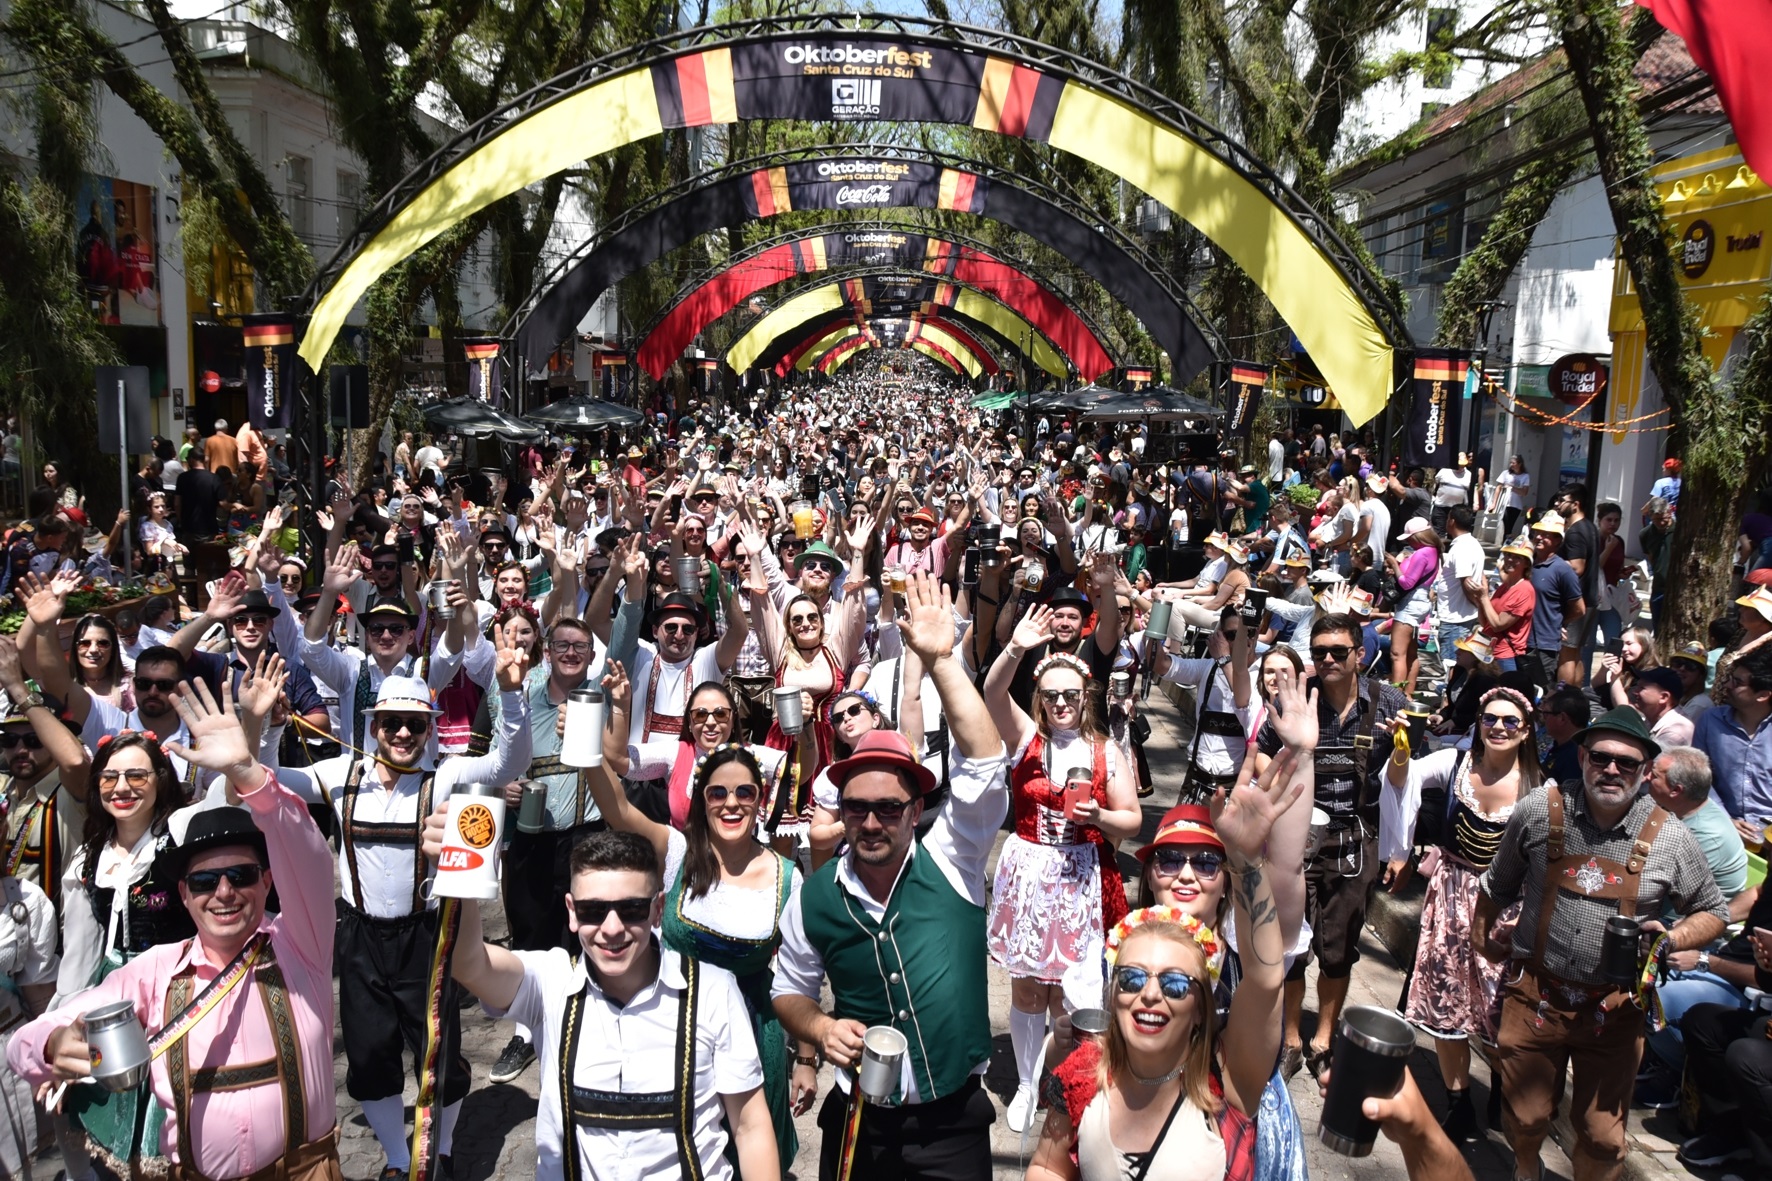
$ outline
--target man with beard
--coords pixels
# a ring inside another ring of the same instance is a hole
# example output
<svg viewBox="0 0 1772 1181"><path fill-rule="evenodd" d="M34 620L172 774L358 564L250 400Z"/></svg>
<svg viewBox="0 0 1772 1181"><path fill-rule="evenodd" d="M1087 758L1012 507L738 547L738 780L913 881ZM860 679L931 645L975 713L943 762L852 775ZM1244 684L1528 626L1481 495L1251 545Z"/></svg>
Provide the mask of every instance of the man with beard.
<svg viewBox="0 0 1772 1181"><path fill-rule="evenodd" d="M705 607L687 594L673 593L664 597L650 619L653 643L639 642L633 659L631 679L635 687L632 719L628 719L630 758L638 765L672 767L690 695L694 687L707 681L721 681L732 668L751 628L740 594L727 598L727 630L717 643L697 646L699 637L706 624ZM645 814L660 824L670 823L668 774L651 780L623 780L630 800Z"/></svg>
<svg viewBox="0 0 1772 1181"><path fill-rule="evenodd" d="M80 740L65 726L25 678L12 637L0 637L0 688L7 700L0 722L0 758L5 759L6 874L34 883L54 902L59 902L62 874L68 858L83 839L88 758Z"/></svg>
<svg viewBox="0 0 1772 1181"><path fill-rule="evenodd" d="M282 739L293 715L301 718L307 725L288 747L291 766L303 761L299 751L300 739L316 732L325 735L330 727L328 709L306 667L299 660L286 662L287 680L280 700L267 718L260 751L276 752L282 745ZM270 601L263 589L247 591L225 621L234 648L227 667L232 690L238 697L242 680L267 652L281 652L281 647L271 641L275 620L287 612Z"/></svg>
<svg viewBox="0 0 1772 1181"><path fill-rule="evenodd" d="M1680 916L1666 936L1669 952L1703 948L1724 931L1727 907L1697 840L1645 791L1644 769L1661 751L1635 710L1618 706L1580 732L1580 784L1551 785L1525 796L1514 808L1492 864L1481 880L1470 932L1476 947L1490 960L1512 960L1503 993L1496 1084L1504 1098L1504 1126L1515 1153L1515 1177L1539 1176L1541 1147L1573 1061L1569 1113L1576 1132L1575 1175L1583 1181L1615 1181L1622 1174L1627 1145L1625 1126L1646 1025L1637 995L1607 981L1600 965L1608 918L1642 914L1645 934L1665 931L1657 917L1669 912ZM1514 902L1522 904L1511 936L1492 938L1497 919Z"/></svg>
<svg viewBox="0 0 1772 1181"><path fill-rule="evenodd" d="M415 612L402 602L380 602L367 609L361 616L367 651L352 646L338 651L327 643L340 594L346 594L362 577L356 544L342 545L325 567L320 600L305 622L300 659L321 681L337 689L339 705L340 741L367 753L374 753L376 738L366 725L368 709L383 681L390 676L412 677L417 660L408 651L419 620ZM454 676L455 668L438 661L431 670L433 689L441 689Z"/></svg>
<svg viewBox="0 0 1772 1181"><path fill-rule="evenodd" d="M903 540L887 551L885 567L897 566L909 573L913 571L927 572L937 577L947 577L951 561L957 561L960 551L952 545L953 532L936 537L937 519L935 512L926 507L917 507L903 519ZM963 527L958 536L964 539Z"/></svg>
<svg viewBox="0 0 1772 1181"><path fill-rule="evenodd" d="M1046 603L1051 609L1052 640L1026 653L1010 689L1010 697L1031 715L1035 680L1032 669L1053 652L1077 655L1089 665L1091 694L1095 698L1098 718L1106 719L1105 691L1113 670L1121 636L1122 623L1114 588L1117 570L1113 555L1096 554L1091 563L1089 597L1069 585L1061 587ZM1082 630L1093 609L1098 618L1093 634L1085 638Z"/></svg>
<svg viewBox="0 0 1772 1181"><path fill-rule="evenodd" d="M382 1181L404 1177L411 1164L404 1119L401 1046L413 1053L417 1074L426 1053L428 976L437 938L436 911L427 907L429 864L418 849L425 819L457 788L466 783L503 783L515 778L531 757L528 713L522 687L528 654L502 646L497 657L502 714L488 754L436 759L431 746L437 711L425 682L404 675L384 678L369 714L379 753L360 757L349 752L302 771L285 768L280 774L293 791L333 808L340 831L338 873L342 888L336 937L342 1041L347 1061L346 1090L358 1101L387 1158ZM451 1154L453 1130L472 1077L459 1048L459 1006L451 989L442 1006L439 1154L446 1163Z"/></svg>
<svg viewBox="0 0 1772 1181"><path fill-rule="evenodd" d="M924 573L908 580L903 637L935 681L955 742L950 801L924 841L915 838L924 798L936 782L900 734L879 728L861 737L853 754L829 769L850 851L828 863L790 898L779 919L781 941L772 993L776 1012L792 1037L817 1044L841 1072L817 1121L823 1133L820 1181L837 1176L850 1076L867 1026L893 1024L909 1038L895 1106L863 1106L854 1175L968 1179L989 1175L993 1105L979 1084L991 1055L985 944L986 862L1007 806L1003 742L953 650L955 638L950 594ZM820 989L828 974L833 998L830 1014L819 1008Z"/></svg>
<svg viewBox="0 0 1772 1181"><path fill-rule="evenodd" d="M100 984L15 1031L7 1047L8 1063L32 1085L87 1079L99 1057L87 1041L82 1015L115 1002L128 1001L143 1029L159 1031L183 1011L192 1023L149 1067L153 1096L168 1112L160 1146L177 1177L275 1177L301 1181L337 1181L336 1102L332 1059L334 930L333 881L325 844L300 800L252 757L240 721L200 686L194 694L187 685L178 701L181 731L193 737L167 750L175 759L201 763L207 774L226 780L231 807L204 808L173 821L179 844L168 855L197 936L155 946L113 972ZM283 909L275 917L265 912L274 877Z"/></svg>

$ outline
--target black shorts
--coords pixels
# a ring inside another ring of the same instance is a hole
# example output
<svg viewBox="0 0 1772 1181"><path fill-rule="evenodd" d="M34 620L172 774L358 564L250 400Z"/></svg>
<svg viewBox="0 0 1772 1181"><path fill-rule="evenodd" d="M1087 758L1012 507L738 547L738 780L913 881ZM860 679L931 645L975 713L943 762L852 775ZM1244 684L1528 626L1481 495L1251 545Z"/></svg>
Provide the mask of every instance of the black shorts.
<svg viewBox="0 0 1772 1181"><path fill-rule="evenodd" d="M1376 835L1364 835L1357 827L1329 831L1314 858L1304 867L1307 891L1305 916L1312 929L1312 949L1322 976L1333 978L1347 978L1360 957L1359 942L1371 891L1381 868Z"/></svg>

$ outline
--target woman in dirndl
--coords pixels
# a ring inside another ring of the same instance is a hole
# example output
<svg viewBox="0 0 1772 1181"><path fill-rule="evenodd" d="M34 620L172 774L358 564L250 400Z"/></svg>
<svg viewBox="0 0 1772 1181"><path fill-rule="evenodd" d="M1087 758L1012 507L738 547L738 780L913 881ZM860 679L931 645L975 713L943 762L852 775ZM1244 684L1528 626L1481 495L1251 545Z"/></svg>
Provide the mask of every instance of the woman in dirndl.
<svg viewBox="0 0 1772 1181"><path fill-rule="evenodd" d="M128 731L100 739L90 769L89 808L83 842L65 869L62 884L63 955L54 1004L97 984L117 968L153 946L192 938L196 929L180 899L176 874L169 868L166 855L175 847L174 812L186 802L179 776L153 735ZM112 1092L93 1086L70 1087L62 1105L72 1125L85 1133L88 1148L117 1176L164 1176L168 1166L159 1146L165 1116L146 1080L130 1091ZM69 1161L69 1175L77 1175L79 1162Z"/></svg>
<svg viewBox="0 0 1772 1181"><path fill-rule="evenodd" d="M1412 760L1402 748L1386 767L1386 789L1381 796L1381 833L1396 834L1380 851L1388 863L1400 867L1416 844L1428 846L1419 870L1429 878L1421 914L1417 953L1404 1016L1433 1036L1449 1105L1441 1126L1455 1143L1481 1134L1469 1090L1470 1038L1475 1037L1493 1047L1497 1033L1496 996L1504 964L1487 960L1471 940L1471 926L1480 878L1492 860L1517 802L1541 786L1541 769L1532 746L1536 712L1528 696L1513 687L1499 686L1483 694L1469 751L1449 747ZM1505 942L1519 914L1518 902L1500 915L1493 932Z"/></svg>
<svg viewBox="0 0 1772 1181"><path fill-rule="evenodd" d="M803 725L797 736L783 733L778 720L771 723L764 746L790 753L797 763L798 776L778 776L777 782L795 787L794 799L768 802L766 815L781 815L774 829L776 851L792 856L800 837L809 831L813 808L810 785L832 760L832 726L823 707L844 688L846 670L854 667L865 626L865 578L850 579L845 585L828 641L824 611L816 600L806 594L795 595L781 611L769 594L760 556L753 556L749 590L753 606L751 616L778 688L791 687L802 689Z"/></svg>
<svg viewBox="0 0 1772 1181"><path fill-rule="evenodd" d="M1018 623L987 678L984 697L1011 757L1010 785L1015 828L999 858L987 928L987 945L993 959L1010 974L1012 987L1011 1035L1019 1086L1008 1111L1009 1127L1019 1133L1031 1127L1038 1102L1037 1087L1048 1014L1063 1014L1062 980L1075 965L1100 963L1104 936L1127 912L1124 888L1114 856L1116 842L1136 835L1141 823L1134 773L1095 717L1087 665L1072 654L1046 656L1035 668L1034 718L1012 700L1008 689L1026 652L1049 642L1051 609L1039 605Z"/></svg>

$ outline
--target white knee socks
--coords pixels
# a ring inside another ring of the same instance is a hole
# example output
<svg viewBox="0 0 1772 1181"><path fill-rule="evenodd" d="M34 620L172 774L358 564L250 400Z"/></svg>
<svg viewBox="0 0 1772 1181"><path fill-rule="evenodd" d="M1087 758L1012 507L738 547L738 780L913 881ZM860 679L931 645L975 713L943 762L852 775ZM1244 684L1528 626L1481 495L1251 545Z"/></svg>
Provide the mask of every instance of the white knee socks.
<svg viewBox="0 0 1772 1181"><path fill-rule="evenodd" d="M1040 1058L1046 1031L1047 1014L1043 1011L1031 1013L1012 1008L1009 1022L1014 1056L1017 1066L1019 1086L1031 1089L1037 1084L1040 1072Z"/></svg>
<svg viewBox="0 0 1772 1181"><path fill-rule="evenodd" d="M389 1167L404 1170L410 1168L410 1152L405 1121L403 1096L398 1094L389 1097L361 1102L365 1117L383 1150Z"/></svg>

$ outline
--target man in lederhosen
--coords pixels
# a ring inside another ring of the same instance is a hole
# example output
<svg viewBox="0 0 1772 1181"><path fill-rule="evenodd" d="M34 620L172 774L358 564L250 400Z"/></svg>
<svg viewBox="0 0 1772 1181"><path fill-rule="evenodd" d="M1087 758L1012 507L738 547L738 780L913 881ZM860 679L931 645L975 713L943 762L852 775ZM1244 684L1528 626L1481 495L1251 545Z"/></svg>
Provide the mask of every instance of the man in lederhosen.
<svg viewBox="0 0 1772 1181"><path fill-rule="evenodd" d="M61 880L69 856L84 838L87 756L79 738L45 705L44 698L25 680L12 637L0 637L0 690L6 695L0 718L0 761L4 762L5 837L3 874L37 884L54 904L59 901Z"/></svg>
<svg viewBox="0 0 1772 1181"><path fill-rule="evenodd" d="M575 1181L599 1175L595 1161L620 1160L622 1175L726 1181L735 1175L726 1153L729 1126L742 1181L779 1181L781 1170L771 1119L762 1091L762 1067L741 992L731 973L661 947L653 932L663 910L662 874L652 844L631 832L600 832L584 838L571 852L571 890L562 901L579 950L511 951L483 942L479 903L464 899L452 975L495 1015L508 1017L536 1029L543 1067L535 1132L537 1181ZM434 858L441 844L442 815L434 812L425 849Z"/></svg>
<svg viewBox="0 0 1772 1181"><path fill-rule="evenodd" d="M1540 1150L1573 1062L1569 1109L1577 1140L1573 1158L1575 1181L1614 1181L1622 1174L1627 1146L1625 1126L1644 1038L1644 1012L1638 996L1604 981L1600 956L1608 917L1642 915L1645 932L1663 931L1659 916L1671 912L1680 916L1667 935L1668 951L1702 948L1723 932L1727 907L1695 836L1665 812L1645 789L1644 768L1660 751L1637 712L1621 706L1605 713L1578 734L1582 780L1528 794L1516 805L1481 887L1472 921L1472 941L1490 960L1511 957L1512 968L1504 982L1496 1085L1502 1090L1505 1129L1515 1153L1515 1177L1540 1176ZM1522 903L1519 920L1507 944L1490 937L1498 915L1517 900Z"/></svg>
<svg viewBox="0 0 1772 1181"><path fill-rule="evenodd" d="M501 647L496 680L502 693L500 723L488 754L436 759L434 728L438 711L424 682L400 675L384 679L368 715L379 746L376 756L342 755L315 765L309 773L288 769L280 772L293 788L316 801L329 800L339 826L339 876L343 893L338 905L337 959L342 1039L348 1067L345 1089L359 1103L386 1156L383 1181L404 1176L411 1163L404 1119L402 1045L413 1054L416 1070L426 1051L428 978L437 935L436 914L424 897L429 864L418 852L423 820L461 784L502 784L516 777L530 760L527 702L521 688L527 655ZM442 1006L442 1113L438 1126L438 1156L448 1162L455 1123L472 1078L459 1049L459 1006L447 995Z"/></svg>
<svg viewBox="0 0 1772 1181"><path fill-rule="evenodd" d="M1154 674L1195 691L1195 728L1180 802L1205 804L1220 787L1228 793L1234 785L1247 750L1247 725L1253 719L1251 705L1254 700L1250 674L1251 631L1239 614L1228 610L1220 622L1220 633L1230 641L1231 655L1223 660L1172 657L1162 646L1155 647L1151 659Z"/></svg>

